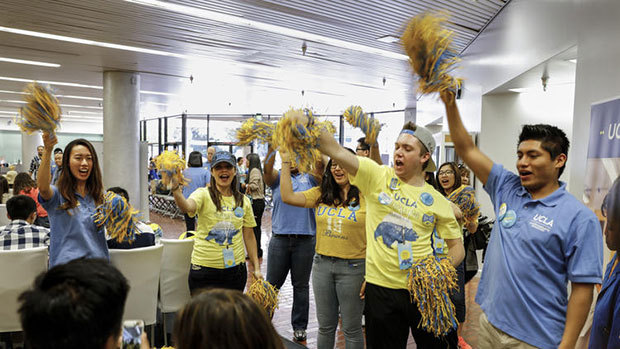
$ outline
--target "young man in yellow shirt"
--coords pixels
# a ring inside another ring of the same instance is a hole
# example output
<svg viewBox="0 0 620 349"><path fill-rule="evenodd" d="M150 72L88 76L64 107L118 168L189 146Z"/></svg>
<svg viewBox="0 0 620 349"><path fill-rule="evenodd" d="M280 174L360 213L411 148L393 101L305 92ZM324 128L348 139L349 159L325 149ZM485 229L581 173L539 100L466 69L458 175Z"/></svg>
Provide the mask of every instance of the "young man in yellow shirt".
<svg viewBox="0 0 620 349"><path fill-rule="evenodd" d="M366 339L368 348L405 348L410 331L419 348L455 348L457 344L456 329L444 336L439 338L419 327L421 315L407 288L407 276L411 262L433 254L431 239L434 229L449 247L448 256L455 267L464 259L464 250L459 227L449 202L433 188L425 182L424 171L435 171L435 166L430 153L436 148L432 134L425 128L407 122L395 143L393 167L381 166L370 159L354 155L337 143L332 135L324 131L319 138L319 150L330 157L348 172L352 185L356 185L365 197L367 214L366 224L367 240L366 273L366 285L359 294L366 299ZM402 259L408 253L413 259Z"/></svg>

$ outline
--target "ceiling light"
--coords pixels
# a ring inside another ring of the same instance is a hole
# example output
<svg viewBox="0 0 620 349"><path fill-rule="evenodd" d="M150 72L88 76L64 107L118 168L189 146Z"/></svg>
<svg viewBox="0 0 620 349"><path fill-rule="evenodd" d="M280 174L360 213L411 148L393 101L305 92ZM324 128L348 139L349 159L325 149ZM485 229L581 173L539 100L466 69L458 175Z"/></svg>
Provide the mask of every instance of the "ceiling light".
<svg viewBox="0 0 620 349"><path fill-rule="evenodd" d="M152 91L141 90L140 93L145 94L159 95L168 96L177 96L177 94L169 93L162 92Z"/></svg>
<svg viewBox="0 0 620 349"><path fill-rule="evenodd" d="M253 30L261 30L300 39L306 40L357 51L380 55L386 57L402 60L407 60L410 58L406 55L372 47L341 40L284 27L251 20L236 16L221 13L195 7L186 6L173 3L156 0L125 0L125 1L166 10L234 25L244 26Z"/></svg>
<svg viewBox="0 0 620 349"><path fill-rule="evenodd" d="M50 81L36 80L36 82L43 84L57 85L61 86L76 87L84 88L99 89L103 89L103 87L102 86L92 85L81 84L77 83L63 82ZM18 78L8 77L4 77L0 76L0 80L12 81L17 82L24 82L28 83L31 82L35 82L35 80L30 79Z"/></svg>
<svg viewBox="0 0 620 349"><path fill-rule="evenodd" d="M80 105L64 104L60 103L62 104L58 104L62 107L82 108L93 109L103 109L102 107L96 106L86 106Z"/></svg>
<svg viewBox="0 0 620 349"><path fill-rule="evenodd" d="M81 114L89 114L98 115L102 116L102 112L98 112L80 111L69 111L66 113L73 115L74 113Z"/></svg>
<svg viewBox="0 0 620 349"><path fill-rule="evenodd" d="M401 38L391 35L387 35L379 38L377 38L377 40L385 43L395 43L401 40L399 39Z"/></svg>
<svg viewBox="0 0 620 349"><path fill-rule="evenodd" d="M0 114L4 114L17 115L18 113L18 111L0 111Z"/></svg>
<svg viewBox="0 0 620 349"><path fill-rule="evenodd" d="M9 77L4 77L0 76L0 80L19 82L25 82L27 83L36 81L36 83L62 86L75 87L98 89L102 90L104 86L92 85L88 85L76 83L51 81L37 80ZM141 90L140 93L147 94L161 95L168 96L177 96L177 94L161 92L153 91L145 91ZM102 98L88 97L84 97L61 95L57 95L57 97L74 98L88 99L99 100L103 100ZM21 93L19 92L2 91L2 92L15 93Z"/></svg>
<svg viewBox="0 0 620 349"><path fill-rule="evenodd" d="M181 58L188 58L187 55L172 53L158 50L142 48L133 46L123 45L89 40L65 36L45 33L7 27L0 26L0 31L15 34L24 35L48 39L68 42L88 45L123 50L143 53Z"/></svg>
<svg viewBox="0 0 620 349"><path fill-rule="evenodd" d="M55 95L56 97L63 98L82 99L87 100L91 100L102 101L103 99L104 98L96 97L79 96L67 95ZM27 93L19 91L0 90L0 93L4 93L17 94L26 95Z"/></svg>
<svg viewBox="0 0 620 349"><path fill-rule="evenodd" d="M20 100L0 100L0 102L9 103L15 103L24 104L27 102Z"/></svg>
<svg viewBox="0 0 620 349"><path fill-rule="evenodd" d="M10 63L23 64L40 66L57 68L61 66L60 64L43 62L37 61L26 60L9 58L4 57L0 57L0 62L6 62Z"/></svg>
<svg viewBox="0 0 620 349"><path fill-rule="evenodd" d="M577 59L569 59L568 61L572 63L577 64Z"/></svg>

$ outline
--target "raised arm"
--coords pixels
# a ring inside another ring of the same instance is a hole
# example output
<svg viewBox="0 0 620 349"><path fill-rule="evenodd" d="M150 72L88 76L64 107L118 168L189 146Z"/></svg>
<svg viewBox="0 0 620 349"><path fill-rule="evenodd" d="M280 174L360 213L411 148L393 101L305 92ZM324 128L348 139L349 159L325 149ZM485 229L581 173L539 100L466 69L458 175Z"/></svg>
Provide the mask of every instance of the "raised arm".
<svg viewBox="0 0 620 349"><path fill-rule="evenodd" d="M288 154L284 152L279 152L282 160L282 166L280 178L280 191L281 197L284 203L295 206L301 207L305 207L306 201L305 196L300 192L294 192L292 186L291 176L290 169L290 158Z"/></svg>
<svg viewBox="0 0 620 349"><path fill-rule="evenodd" d="M42 138L43 138L44 148L43 154L38 172L37 179L37 185L40 194L43 199L47 201L51 199L53 195L53 191L51 187L51 162L52 154L54 146L57 142L57 137L50 137L50 133L44 132ZM65 154L65 156L69 156L71 154Z"/></svg>
<svg viewBox="0 0 620 349"><path fill-rule="evenodd" d="M456 102L454 93L448 90L441 92L441 98L445 105L449 127L450 135L454 144L457 153L472 170L481 182L485 185L493 165L492 160L482 153L474 143L462 122Z"/></svg>
<svg viewBox="0 0 620 349"><path fill-rule="evenodd" d="M278 176L278 172L274 168L275 158L276 154L271 144L269 144L268 148L268 152L266 156L264 165L263 174L263 178L266 185L270 186L276 181Z"/></svg>
<svg viewBox="0 0 620 349"><path fill-rule="evenodd" d="M370 158L378 164L381 165L383 165L380 153L378 142L377 142L373 145L371 145L370 152Z"/></svg>
<svg viewBox="0 0 620 349"><path fill-rule="evenodd" d="M172 177L171 182L172 187L171 191L173 195L173 197L179 208L183 213L193 214L196 212L197 206L193 199L187 199L183 196L182 187L178 182L175 177Z"/></svg>
<svg viewBox="0 0 620 349"><path fill-rule="evenodd" d="M359 161L356 156L343 147L334 139L333 135L329 134L325 129L321 133L319 140L319 150L343 167L348 173L354 176L356 175L359 168Z"/></svg>

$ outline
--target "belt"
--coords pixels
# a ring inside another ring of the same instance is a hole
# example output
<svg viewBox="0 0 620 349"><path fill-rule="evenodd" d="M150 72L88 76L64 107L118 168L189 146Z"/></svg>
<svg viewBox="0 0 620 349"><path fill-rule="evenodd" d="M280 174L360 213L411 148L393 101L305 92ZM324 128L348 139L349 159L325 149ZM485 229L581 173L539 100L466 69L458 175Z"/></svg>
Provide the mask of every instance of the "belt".
<svg viewBox="0 0 620 349"><path fill-rule="evenodd" d="M314 237L314 235L302 234L274 234L274 236L278 237L297 238L310 238Z"/></svg>

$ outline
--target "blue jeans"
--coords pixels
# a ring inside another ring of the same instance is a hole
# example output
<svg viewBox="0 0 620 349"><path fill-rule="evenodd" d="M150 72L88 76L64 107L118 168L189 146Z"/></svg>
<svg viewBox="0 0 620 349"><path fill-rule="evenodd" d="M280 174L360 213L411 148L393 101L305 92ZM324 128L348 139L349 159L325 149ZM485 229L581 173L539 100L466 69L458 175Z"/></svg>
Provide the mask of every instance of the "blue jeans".
<svg viewBox="0 0 620 349"><path fill-rule="evenodd" d="M273 234L268 246L267 277L267 281L279 289L284 283L290 269L291 275L291 281L293 288L293 305L291 317L291 321L293 330L307 330L309 307L309 282L312 266L312 260L315 248L315 236L296 236L279 235Z"/></svg>
<svg viewBox="0 0 620 349"><path fill-rule="evenodd" d="M342 330L344 334L347 349L356 348L364 349L364 339L361 322L364 305L364 301L360 299L359 294L361 286L364 280L365 270L365 259L343 259L316 254L314 258L312 280L316 304L316 311L319 327L317 343L317 348L334 348L335 334L338 323L339 311L342 317Z"/></svg>

